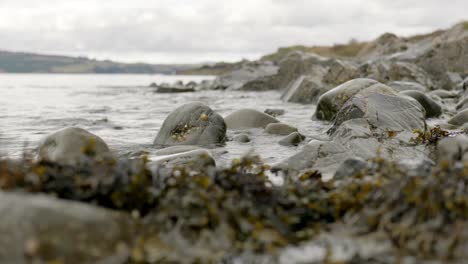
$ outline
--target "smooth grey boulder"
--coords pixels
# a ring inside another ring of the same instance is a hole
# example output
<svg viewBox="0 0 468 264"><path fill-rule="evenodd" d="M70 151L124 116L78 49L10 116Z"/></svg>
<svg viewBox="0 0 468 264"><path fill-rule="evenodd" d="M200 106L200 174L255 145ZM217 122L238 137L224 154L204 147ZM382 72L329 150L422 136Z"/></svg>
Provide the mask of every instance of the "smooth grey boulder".
<svg viewBox="0 0 468 264"><path fill-rule="evenodd" d="M422 92L417 90L408 90L398 93L402 95L408 96L418 101L423 107L426 113L426 117L430 118L433 117L437 117L441 115L442 113L442 108L439 104L429 97Z"/></svg>
<svg viewBox="0 0 468 264"><path fill-rule="evenodd" d="M320 120L333 120L338 112L345 103L355 95L361 92L361 94L380 92L379 93L394 95L396 94L390 87L371 79L361 78L351 80L340 85L320 96L315 113L315 117Z"/></svg>
<svg viewBox="0 0 468 264"><path fill-rule="evenodd" d="M51 263L60 259L64 263L110 263L123 263L128 257L127 248L131 241L130 237L135 231L127 215L81 203L57 199L50 196L0 192L0 212L2 216L0 222L0 263Z"/></svg>
<svg viewBox="0 0 468 264"><path fill-rule="evenodd" d="M224 118L228 129L233 129L256 128L265 128L268 124L273 123L280 123L277 119L267 114L258 111L253 109L240 109L230 114Z"/></svg>
<svg viewBox="0 0 468 264"><path fill-rule="evenodd" d="M285 111L284 109L277 109L269 108L264 111L264 113L265 113L274 117L284 115Z"/></svg>
<svg viewBox="0 0 468 264"><path fill-rule="evenodd" d="M180 167L187 167L191 169L199 170L203 170L209 168L215 167L216 165L215 161L212 155L209 150L203 149L196 149L193 150L166 155L157 156L151 160L148 165L149 168L153 169L161 167L169 168Z"/></svg>
<svg viewBox="0 0 468 264"><path fill-rule="evenodd" d="M293 132L279 141L278 143L283 146L296 146L300 144L301 142L305 140L305 136L304 136L298 132Z"/></svg>
<svg viewBox="0 0 468 264"><path fill-rule="evenodd" d="M468 161L468 136L464 135L458 135L454 137L448 137L441 140L437 143L437 158L439 162L443 161L447 161L453 163L459 161Z"/></svg>
<svg viewBox="0 0 468 264"><path fill-rule="evenodd" d="M69 127L60 130L49 135L42 139L38 147L38 158L44 160L66 165L76 165L90 158L97 159L112 159L113 155L104 141L99 137L83 129L75 127Z"/></svg>
<svg viewBox="0 0 468 264"><path fill-rule="evenodd" d="M448 123L453 125L460 126L468 122L468 109L465 109L459 112L454 116L450 119L449 118Z"/></svg>
<svg viewBox="0 0 468 264"><path fill-rule="evenodd" d="M358 158L350 158L341 163L341 164L336 171L334 177L332 178L337 179L343 179L352 176L356 175L358 173L363 171L368 168L368 164L364 159Z"/></svg>
<svg viewBox="0 0 468 264"><path fill-rule="evenodd" d="M271 123L266 126L265 131L267 133L277 135L288 135L294 132L297 132L297 128L291 126L286 124L280 123Z"/></svg>
<svg viewBox="0 0 468 264"><path fill-rule="evenodd" d="M199 145L203 146L220 144L224 143L226 136L226 125L222 117L207 106L198 102L194 102L183 105L172 111L163 123L161 128L154 141L154 145L159 146L190 145Z"/></svg>
<svg viewBox="0 0 468 264"><path fill-rule="evenodd" d="M240 134L235 136L234 136L233 140L240 143L247 143L251 141L251 140L249 136L245 134Z"/></svg>
<svg viewBox="0 0 468 264"><path fill-rule="evenodd" d="M410 90L416 90L422 92L427 92L428 88L416 82L400 81L394 81L387 84L387 85L394 89L395 91L400 92Z"/></svg>
<svg viewBox="0 0 468 264"><path fill-rule="evenodd" d="M336 116L334 124L330 131L333 133L343 122L354 119L365 119L371 127L375 128L381 131L406 132L412 133L416 129L423 131L426 129L425 114L421 105L415 100L411 98L376 93L365 95L357 95L350 99L341 109Z"/></svg>
<svg viewBox="0 0 468 264"><path fill-rule="evenodd" d="M329 87L324 85L315 77L311 76L302 75L295 80L296 81L291 82L281 97L282 100L288 102L301 103L305 104L317 102L319 96L331 89Z"/></svg>

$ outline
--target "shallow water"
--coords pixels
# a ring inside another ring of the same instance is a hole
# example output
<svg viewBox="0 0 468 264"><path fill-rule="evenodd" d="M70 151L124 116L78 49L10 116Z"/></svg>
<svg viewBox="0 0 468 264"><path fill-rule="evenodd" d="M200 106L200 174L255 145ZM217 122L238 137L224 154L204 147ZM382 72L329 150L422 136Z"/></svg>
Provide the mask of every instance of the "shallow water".
<svg viewBox="0 0 468 264"><path fill-rule="evenodd" d="M216 91L201 91L193 93L171 94L157 94L148 85L152 82L197 81L214 78L207 76L124 75L64 75L42 74L0 74L0 154L19 157L27 150L33 150L41 138L54 131L69 126L82 127L103 138L119 155L123 156L143 150L153 153L156 149L151 145L162 123L168 114L178 106L193 101L199 101L208 105L223 116L235 110L243 108L253 108L263 112L266 108L279 108L287 110L285 115L278 117L282 122L298 127L300 132L310 138L320 136L327 124L310 120L316 106L286 103L280 101L280 93L276 91L264 92ZM220 165L244 154L253 148L266 161L271 164L295 153L298 148L280 146L277 142L283 137L269 135L258 129L246 131L252 134L252 141L245 144L229 141L225 147L212 150ZM228 131L228 137L235 135L239 131Z"/></svg>

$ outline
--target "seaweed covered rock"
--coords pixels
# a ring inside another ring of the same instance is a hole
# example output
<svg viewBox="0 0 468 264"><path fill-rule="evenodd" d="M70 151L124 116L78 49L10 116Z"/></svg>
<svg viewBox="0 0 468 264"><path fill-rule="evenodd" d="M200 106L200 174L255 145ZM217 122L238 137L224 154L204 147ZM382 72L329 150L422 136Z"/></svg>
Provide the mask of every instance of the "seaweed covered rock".
<svg viewBox="0 0 468 264"><path fill-rule="evenodd" d="M133 229L127 216L123 214L81 203L61 200L43 195L32 195L0 192L0 230L2 234L0 238L0 263L7 263L70 263L99 263L123 261L127 258L125 250L131 240Z"/></svg>
<svg viewBox="0 0 468 264"><path fill-rule="evenodd" d="M106 143L99 137L83 129L74 127L68 127L47 136L41 141L38 147L38 156L40 159L67 165L74 165L83 162L89 158L98 159L106 159L114 158Z"/></svg>
<svg viewBox="0 0 468 264"><path fill-rule="evenodd" d="M426 95L422 92L417 90L406 90L399 93L402 95L408 96L418 101L423 107L428 118L441 116L442 112L442 107L436 102L431 98Z"/></svg>
<svg viewBox="0 0 468 264"><path fill-rule="evenodd" d="M269 134L280 135L288 135L294 132L297 132L297 128L291 126L283 123L271 123L267 125L265 129L265 132Z"/></svg>
<svg viewBox="0 0 468 264"><path fill-rule="evenodd" d="M234 112L230 114L224 118L228 129L232 129L255 128L265 128L268 124L273 123L280 123L277 119L267 114L258 111L253 109L242 109Z"/></svg>
<svg viewBox="0 0 468 264"><path fill-rule="evenodd" d="M201 103L195 102L180 106L171 113L167 117L154 141L154 145L159 146L188 145L214 145L224 143L226 135L226 125L222 117L207 106Z"/></svg>
<svg viewBox="0 0 468 264"><path fill-rule="evenodd" d="M351 80L340 85L320 96L315 113L315 117L320 120L333 120L338 112L345 103L351 98L358 93L364 94L368 93L377 92L385 94L394 95L395 93L392 88L391 88L372 79L360 78Z"/></svg>

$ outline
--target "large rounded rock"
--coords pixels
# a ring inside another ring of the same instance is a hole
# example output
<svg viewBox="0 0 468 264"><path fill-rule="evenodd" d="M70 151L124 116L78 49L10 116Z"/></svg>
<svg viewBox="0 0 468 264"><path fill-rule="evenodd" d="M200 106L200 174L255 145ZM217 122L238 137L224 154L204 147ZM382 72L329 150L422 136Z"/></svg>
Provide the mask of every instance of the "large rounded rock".
<svg viewBox="0 0 468 264"><path fill-rule="evenodd" d="M226 135L226 125L222 117L207 106L201 103L195 102L180 106L171 113L167 117L154 141L154 145L161 146L186 145L211 145L224 143Z"/></svg>
<svg viewBox="0 0 468 264"><path fill-rule="evenodd" d="M360 78L358 79L351 80L338 86L322 95L319 99L317 107L315 114L315 117L320 120L333 120L338 112L345 103L351 98L358 93L366 94L374 92L378 92L384 94L395 95L393 89L372 79Z"/></svg>
<svg viewBox="0 0 468 264"><path fill-rule="evenodd" d="M286 124L280 123L271 123L266 126L265 131L267 133L277 135L288 135L294 132L297 132L297 128L290 126Z"/></svg>
<svg viewBox="0 0 468 264"><path fill-rule="evenodd" d="M38 156L40 159L67 165L75 165L82 162L87 159L92 158L97 159L112 158L112 154L107 145L101 138L83 129L74 127L68 127L49 135L40 142L38 149Z"/></svg>
<svg viewBox="0 0 468 264"><path fill-rule="evenodd" d="M458 113L449 120L448 123L453 125L460 126L468 122L468 109L465 109Z"/></svg>
<svg viewBox="0 0 468 264"><path fill-rule="evenodd" d="M371 127L376 128L382 131L391 131L400 132L404 131L412 133L413 130L418 129L424 131L426 127L424 111L421 105L415 100L411 98L377 93L365 95L359 94L350 99L340 110L336 117L334 125L331 130L331 133L344 122L348 120L365 118Z"/></svg>
<svg viewBox="0 0 468 264"><path fill-rule="evenodd" d="M253 109L242 109L234 112L230 114L224 118L228 129L232 129L255 128L265 128L268 124L273 123L280 123L277 119L267 114L258 111Z"/></svg>
<svg viewBox="0 0 468 264"><path fill-rule="evenodd" d="M422 92L417 90L406 90L408 91L403 91L399 93L402 95L408 96L415 99L416 100L423 106L426 113L426 117L430 118L431 117L437 117L441 115L442 113L442 107L432 99L426 95Z"/></svg>
<svg viewBox="0 0 468 264"><path fill-rule="evenodd" d="M125 249L130 243L130 235L136 232L130 224L130 220L126 215L84 204L70 201L66 201L42 195L30 195L0 192L0 213L2 217L0 223L0 263L56 263L58 259L62 263L124 263L128 257ZM125 251L119 252L119 247Z"/></svg>

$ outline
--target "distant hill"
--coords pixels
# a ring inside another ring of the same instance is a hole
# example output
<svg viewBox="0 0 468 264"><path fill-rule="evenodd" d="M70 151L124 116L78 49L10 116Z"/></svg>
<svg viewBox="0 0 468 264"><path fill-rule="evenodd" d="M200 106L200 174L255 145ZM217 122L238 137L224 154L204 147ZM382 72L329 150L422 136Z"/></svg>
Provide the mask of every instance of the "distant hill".
<svg viewBox="0 0 468 264"><path fill-rule="evenodd" d="M13 73L104 73L111 74L115 73L140 74L172 74L199 67L201 65L177 64L156 64L134 63L122 63L106 60L98 60L81 57L74 57L50 55L45 55L29 53L17 52L0 51L0 72Z"/></svg>
<svg viewBox="0 0 468 264"><path fill-rule="evenodd" d="M311 46L299 45L279 48L276 52L263 56L259 61L271 61L278 64L283 58L293 51L297 51L316 54L327 57L345 59L365 60L373 55L381 53L384 54L389 54L405 50L409 46L413 45L434 39L451 30L449 29L446 30L438 30L430 33L417 35L409 37L399 37L390 33L386 33L372 41L361 42L353 40L348 43L325 46ZM242 67L243 62L238 62L234 63L220 63L213 65L205 65L199 68L187 70L187 74L223 75L230 72L234 69L238 69ZM457 24L453 28L468 30L468 21Z"/></svg>

